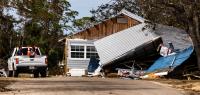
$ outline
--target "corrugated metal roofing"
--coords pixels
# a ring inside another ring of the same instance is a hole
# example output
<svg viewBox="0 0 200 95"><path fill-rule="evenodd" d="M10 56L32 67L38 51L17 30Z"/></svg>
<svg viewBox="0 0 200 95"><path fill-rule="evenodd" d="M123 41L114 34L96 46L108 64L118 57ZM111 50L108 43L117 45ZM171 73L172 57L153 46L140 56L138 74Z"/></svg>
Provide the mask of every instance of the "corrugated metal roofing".
<svg viewBox="0 0 200 95"><path fill-rule="evenodd" d="M147 24L143 23L141 24L140 24L122 31L106 37L101 39L94 42L94 44L96 48L100 58L100 61L103 65L111 62L119 58L128 52L132 51L136 48L143 45L144 44L154 40L157 38L159 38L160 37L154 34L155 33L149 32L152 30L150 29L141 30L143 29L143 27Z"/></svg>
<svg viewBox="0 0 200 95"><path fill-rule="evenodd" d="M95 40L91 40L79 39L68 39L68 41L69 45L74 44L93 44Z"/></svg>

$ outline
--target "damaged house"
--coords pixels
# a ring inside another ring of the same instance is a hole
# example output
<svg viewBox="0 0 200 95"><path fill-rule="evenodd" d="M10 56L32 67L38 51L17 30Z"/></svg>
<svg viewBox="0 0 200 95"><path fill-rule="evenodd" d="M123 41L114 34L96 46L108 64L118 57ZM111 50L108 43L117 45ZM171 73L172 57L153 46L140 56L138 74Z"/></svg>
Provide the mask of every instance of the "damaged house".
<svg viewBox="0 0 200 95"><path fill-rule="evenodd" d="M146 27L148 24L145 23L145 19L141 17L131 13L123 9L119 14L102 22L91 27L76 33L71 36L65 39L65 51L64 64L66 64L66 68L67 72L73 76L85 75L85 70L86 72L90 59L90 58L94 57L99 59L102 67L107 67L110 69L120 67L120 65L130 61L133 62L130 60L143 61L140 63L148 63L149 59L156 59L159 57L159 53L157 50L158 46L162 43L167 46L169 42L173 43L175 49L182 50L192 45L192 43L188 35L183 31L179 29L172 27L161 25L156 25L155 29ZM153 64L152 60L149 63Z"/></svg>
<svg viewBox="0 0 200 95"><path fill-rule="evenodd" d="M90 57L95 56L93 57L98 57L97 54L97 52L94 46L94 41L105 37L121 31L129 28L144 22L145 21L144 19L125 10L122 10L118 15L109 19L105 20L98 24L94 25L94 26L78 32L73 34L71 37L66 37L65 42L65 56L63 61L66 66L66 70L69 71L73 70L73 69L77 70L78 69L86 70L90 60Z"/></svg>

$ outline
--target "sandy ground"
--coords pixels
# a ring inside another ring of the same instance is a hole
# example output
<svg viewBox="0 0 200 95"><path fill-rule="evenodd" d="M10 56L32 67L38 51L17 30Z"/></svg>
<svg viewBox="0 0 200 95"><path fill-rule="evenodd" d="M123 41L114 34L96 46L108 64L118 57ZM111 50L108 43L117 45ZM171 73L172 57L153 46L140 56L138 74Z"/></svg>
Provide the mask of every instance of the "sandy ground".
<svg viewBox="0 0 200 95"><path fill-rule="evenodd" d="M0 93L3 92L13 91L12 90L7 88L5 87L13 82L15 81L9 80L6 78L0 78Z"/></svg>
<svg viewBox="0 0 200 95"><path fill-rule="evenodd" d="M97 78L91 77L93 78L83 77L53 77L49 78L9 78L5 80L13 81L9 84L6 84L6 89L12 90L13 91L4 92L0 92L0 95L186 95L183 90L178 90L156 82L141 80L125 80L121 79L101 78Z"/></svg>
<svg viewBox="0 0 200 95"><path fill-rule="evenodd" d="M200 95L200 80L182 80L168 79L164 79L160 80L156 80L154 81L169 85L169 87L172 87L178 89L183 90L188 93L191 93L188 95Z"/></svg>

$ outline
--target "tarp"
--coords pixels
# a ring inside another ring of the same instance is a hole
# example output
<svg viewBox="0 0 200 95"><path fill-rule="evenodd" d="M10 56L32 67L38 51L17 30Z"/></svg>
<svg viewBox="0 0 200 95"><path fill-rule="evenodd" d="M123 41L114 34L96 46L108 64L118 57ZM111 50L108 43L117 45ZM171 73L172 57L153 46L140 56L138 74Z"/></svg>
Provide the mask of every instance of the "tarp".
<svg viewBox="0 0 200 95"><path fill-rule="evenodd" d="M159 70L171 68L174 68L180 65L189 58L192 53L194 49L193 50L193 46L190 46L190 47L184 50L183 50L180 52L173 55L170 55L165 57L161 57L157 60L155 62L147 71L148 72L153 72Z"/></svg>
<svg viewBox="0 0 200 95"><path fill-rule="evenodd" d="M92 73L96 71L95 70L100 66L99 64L99 60L93 57L90 59L90 61L88 67L88 72Z"/></svg>

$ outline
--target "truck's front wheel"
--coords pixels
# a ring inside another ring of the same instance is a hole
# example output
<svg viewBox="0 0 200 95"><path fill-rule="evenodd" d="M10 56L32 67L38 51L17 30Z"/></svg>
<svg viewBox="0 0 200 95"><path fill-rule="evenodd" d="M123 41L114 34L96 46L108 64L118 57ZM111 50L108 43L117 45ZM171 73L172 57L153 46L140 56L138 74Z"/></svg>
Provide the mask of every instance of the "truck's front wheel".
<svg viewBox="0 0 200 95"><path fill-rule="evenodd" d="M39 77L39 73L38 70L35 70L34 73L34 78L38 78Z"/></svg>
<svg viewBox="0 0 200 95"><path fill-rule="evenodd" d="M19 72L17 71L19 70L14 70L14 63L12 66L13 70L9 71L8 74L9 77L18 77Z"/></svg>

